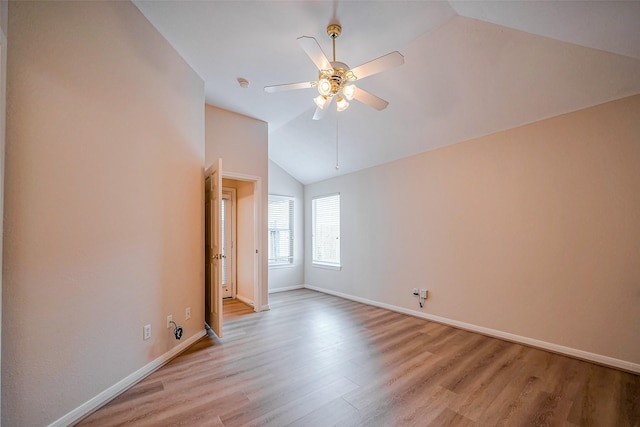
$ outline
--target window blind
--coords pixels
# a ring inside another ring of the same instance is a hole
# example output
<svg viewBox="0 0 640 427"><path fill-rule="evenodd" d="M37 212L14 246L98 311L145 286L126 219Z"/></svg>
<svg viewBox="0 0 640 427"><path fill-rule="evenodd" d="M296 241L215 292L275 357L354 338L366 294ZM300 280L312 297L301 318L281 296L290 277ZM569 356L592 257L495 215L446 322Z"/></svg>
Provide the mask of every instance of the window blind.
<svg viewBox="0 0 640 427"><path fill-rule="evenodd" d="M321 264L332 266L340 266L340 194L331 194L333 195L320 196L312 199L312 263Z"/></svg>
<svg viewBox="0 0 640 427"><path fill-rule="evenodd" d="M269 195L268 206L268 221L269 239L268 260L269 264L284 264L293 262L293 228L294 200L290 197Z"/></svg>

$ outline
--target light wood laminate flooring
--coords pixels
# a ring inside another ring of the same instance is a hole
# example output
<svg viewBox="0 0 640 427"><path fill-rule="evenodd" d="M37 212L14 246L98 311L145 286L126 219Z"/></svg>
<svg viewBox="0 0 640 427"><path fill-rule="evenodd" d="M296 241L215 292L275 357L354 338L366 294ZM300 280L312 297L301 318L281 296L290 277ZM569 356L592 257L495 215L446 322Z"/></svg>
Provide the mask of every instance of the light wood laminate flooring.
<svg viewBox="0 0 640 427"><path fill-rule="evenodd" d="M297 290L269 295L271 311L256 313L236 300L225 301L224 337L206 336L169 363L79 423L84 426L447 426L640 426L640 376L432 322L308 290Z"/></svg>

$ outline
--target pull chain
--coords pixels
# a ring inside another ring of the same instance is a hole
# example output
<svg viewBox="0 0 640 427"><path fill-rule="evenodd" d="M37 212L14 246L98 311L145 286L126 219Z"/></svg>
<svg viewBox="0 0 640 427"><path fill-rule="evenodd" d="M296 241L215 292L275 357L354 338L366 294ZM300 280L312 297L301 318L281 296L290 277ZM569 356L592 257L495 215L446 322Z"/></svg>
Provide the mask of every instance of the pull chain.
<svg viewBox="0 0 640 427"><path fill-rule="evenodd" d="M339 170L339 148L338 129L338 119L336 114L336 166L336 170Z"/></svg>

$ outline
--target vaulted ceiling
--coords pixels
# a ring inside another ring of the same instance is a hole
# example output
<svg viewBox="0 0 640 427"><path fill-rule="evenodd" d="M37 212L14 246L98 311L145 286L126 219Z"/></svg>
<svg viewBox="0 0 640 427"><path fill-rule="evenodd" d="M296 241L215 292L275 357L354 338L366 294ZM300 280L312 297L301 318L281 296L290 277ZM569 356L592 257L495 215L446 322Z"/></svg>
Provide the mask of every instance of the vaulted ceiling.
<svg viewBox="0 0 640 427"><path fill-rule="evenodd" d="M640 1L247 1L134 1L138 8L205 81L206 103L265 121L269 123L269 157L301 182L307 184L439 147L640 93ZM302 35L315 37L329 58L332 44L326 33L326 25L335 20L342 24L343 34L336 40L336 59L354 67L396 49L404 55L404 65L359 81L358 86L389 101L389 107L379 112L354 100L345 112L330 112L323 120L313 121L315 88L266 94L263 86L317 79L317 69L295 40ZM236 78L247 78L250 87L241 89ZM337 153L340 167L336 170Z"/></svg>

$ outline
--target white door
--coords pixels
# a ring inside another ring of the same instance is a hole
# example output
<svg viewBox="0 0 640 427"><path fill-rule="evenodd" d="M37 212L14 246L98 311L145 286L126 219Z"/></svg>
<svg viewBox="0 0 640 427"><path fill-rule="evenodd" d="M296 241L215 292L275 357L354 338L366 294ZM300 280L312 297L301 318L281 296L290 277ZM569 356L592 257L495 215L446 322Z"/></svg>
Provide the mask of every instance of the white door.
<svg viewBox="0 0 640 427"><path fill-rule="evenodd" d="M205 278L205 321L218 337L222 337L222 294L221 290L222 276L221 260L222 252L222 239L220 215L221 211L222 189L222 159L218 159L208 171L205 183L205 257L206 261Z"/></svg>

